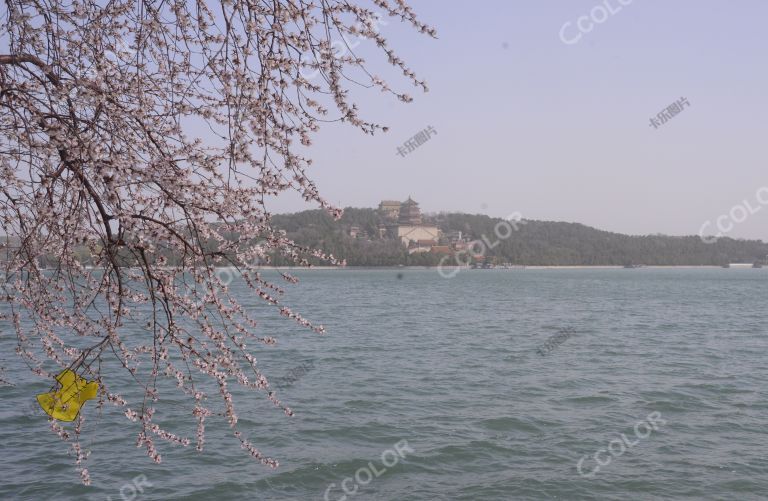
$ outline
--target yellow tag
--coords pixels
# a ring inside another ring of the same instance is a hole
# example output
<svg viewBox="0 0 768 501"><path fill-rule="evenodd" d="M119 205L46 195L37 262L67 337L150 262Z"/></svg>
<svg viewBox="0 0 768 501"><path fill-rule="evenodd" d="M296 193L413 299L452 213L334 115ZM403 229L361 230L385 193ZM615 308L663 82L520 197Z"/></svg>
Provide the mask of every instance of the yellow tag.
<svg viewBox="0 0 768 501"><path fill-rule="evenodd" d="M94 381L88 381L80 377L68 368L55 377L59 383L61 388L55 392L51 392L37 395L37 401L45 412L50 416L60 421L71 422L77 417L83 404L88 400L97 397L98 383Z"/></svg>

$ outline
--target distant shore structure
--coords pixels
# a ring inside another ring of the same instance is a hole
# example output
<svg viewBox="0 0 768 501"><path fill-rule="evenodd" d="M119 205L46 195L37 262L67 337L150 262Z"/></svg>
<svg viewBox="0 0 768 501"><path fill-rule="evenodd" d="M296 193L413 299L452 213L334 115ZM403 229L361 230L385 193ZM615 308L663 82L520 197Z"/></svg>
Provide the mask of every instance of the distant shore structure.
<svg viewBox="0 0 768 501"><path fill-rule="evenodd" d="M399 240L407 248L409 253L424 252L429 252L437 246L441 236L439 228L432 224L424 224L419 204L410 197L404 203L388 200L383 200L379 205L379 212L385 222L379 229L380 233Z"/></svg>

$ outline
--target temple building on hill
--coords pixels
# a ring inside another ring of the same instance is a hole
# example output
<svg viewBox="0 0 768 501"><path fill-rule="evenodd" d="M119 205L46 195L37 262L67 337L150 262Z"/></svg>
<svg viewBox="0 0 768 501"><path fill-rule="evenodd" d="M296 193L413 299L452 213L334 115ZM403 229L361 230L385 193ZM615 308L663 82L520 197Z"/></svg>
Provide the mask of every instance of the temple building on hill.
<svg viewBox="0 0 768 501"><path fill-rule="evenodd" d="M424 224L418 203L410 197L404 202L382 201L379 206L379 210L383 218L391 223L387 227L389 237L398 239L409 249L409 253L420 252L429 252L432 247L436 245L440 238L440 230L435 225Z"/></svg>
<svg viewBox="0 0 768 501"><path fill-rule="evenodd" d="M422 221L421 213L417 203L410 197L401 206L399 211L398 222L399 225L416 226L421 225Z"/></svg>
<svg viewBox="0 0 768 501"><path fill-rule="evenodd" d="M387 221L394 222L398 220L401 207L401 202L388 200L383 200L379 205L378 209L381 216Z"/></svg>

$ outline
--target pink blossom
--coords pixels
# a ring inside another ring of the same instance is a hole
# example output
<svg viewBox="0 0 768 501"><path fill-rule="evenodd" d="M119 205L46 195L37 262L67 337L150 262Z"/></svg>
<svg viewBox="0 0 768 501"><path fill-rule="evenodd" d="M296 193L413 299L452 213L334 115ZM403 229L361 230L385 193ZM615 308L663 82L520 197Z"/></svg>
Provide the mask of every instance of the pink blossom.
<svg viewBox="0 0 768 501"><path fill-rule="evenodd" d="M361 116L360 106L351 100L350 88L360 84L406 102L412 98L367 71L360 56L334 54L332 34L362 36L410 83L426 91L427 87L392 49L371 21L372 10L344 0L309 3L233 0L162 3L137 10L134 0L104 2L6 0L5 48L0 50L0 128L4 152L0 157L0 226L12 242L2 268L10 293L1 295L18 340L16 353L37 375L49 381L65 367L100 383L98 405L83 407L82 413L102 412L105 401L119 407L138 432L137 443L155 463L162 459L153 438L184 447L191 442L153 423L153 405L163 405L160 380L168 377L179 393L195 401L189 420L197 423L196 449L203 450L206 418L212 417L200 381L217 383L225 421L235 430L239 420L230 384L259 393L290 417L294 413L278 399L256 364L254 342L271 347L278 339L263 332L253 310L243 306L256 297L276 313L320 334L326 330L287 306L285 284L299 281L285 272L277 284L261 275L259 266L277 256L302 267L318 261L343 266L345 261L318 249L301 247L274 228L265 200L290 190L339 219L343 212L323 198L308 173L313 161L306 156L322 125L339 121L372 135L386 128ZM434 30L419 20L404 0L372 0L381 11L434 38ZM91 481L84 462L88 454L78 443L82 421L71 432L52 420L51 429L64 441L71 440L83 484ZM103 364L116 364L144 395L134 403L126 400L133 392L101 374ZM251 456L272 468L278 465L235 431L238 440ZM322 78L305 77L306 69L316 69ZM232 290L247 290L248 298L237 297Z"/></svg>

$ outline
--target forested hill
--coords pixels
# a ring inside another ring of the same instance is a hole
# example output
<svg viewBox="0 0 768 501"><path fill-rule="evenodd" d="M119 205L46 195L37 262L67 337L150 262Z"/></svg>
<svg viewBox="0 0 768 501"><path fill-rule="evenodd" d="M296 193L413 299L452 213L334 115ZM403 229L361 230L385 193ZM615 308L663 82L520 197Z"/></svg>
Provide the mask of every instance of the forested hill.
<svg viewBox="0 0 768 501"><path fill-rule="evenodd" d="M526 265L722 265L727 263L764 261L768 252L768 244L761 241L751 241L722 238L714 243L705 243L697 236L678 237L658 235L632 236L603 231L576 223L526 220L508 239L499 239L494 232L494 227L501 219L480 215L453 213L425 217L425 222L437 225L443 232L460 231L470 239L484 239L495 248L486 250L485 254L491 262ZM436 265L442 256L431 253L418 253L410 255L396 240L378 237L379 215L375 209L347 208L341 220L336 222L324 212L319 210L272 216L275 226L285 231L298 244L322 249L346 260L349 266ZM357 226L367 234L368 238L353 238L348 234L351 226Z"/></svg>

